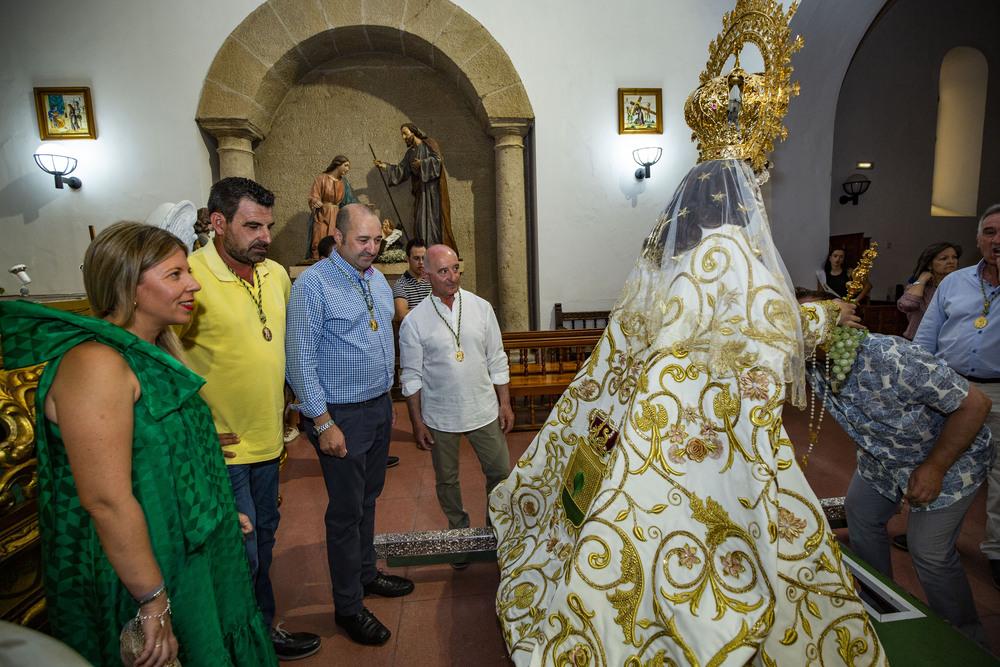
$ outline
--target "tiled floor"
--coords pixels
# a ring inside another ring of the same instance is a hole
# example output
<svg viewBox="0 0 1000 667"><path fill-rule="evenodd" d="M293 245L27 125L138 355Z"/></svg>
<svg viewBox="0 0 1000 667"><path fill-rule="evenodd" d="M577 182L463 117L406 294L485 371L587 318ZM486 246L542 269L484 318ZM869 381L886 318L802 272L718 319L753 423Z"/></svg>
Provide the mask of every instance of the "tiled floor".
<svg viewBox="0 0 1000 667"><path fill-rule="evenodd" d="M392 572L412 578L417 586L411 595L398 599L368 598L365 603L394 634L386 645L376 648L356 646L334 623L329 574L326 561L323 516L327 499L315 452L303 435L289 444L289 457L281 476L282 512L272 573L278 606L278 619L286 622L289 631L306 630L320 634L325 642L319 654L295 664L304 667L324 665L511 665L493 607L499 574L494 563L474 563L459 572L446 565L401 568ZM404 404L396 403L397 421L390 452L402 459L399 465L387 471L386 487L377 505L376 529L377 533L440 529L448 525L436 501L430 455L414 447ZM970 510L959 545L993 651L1000 656L1000 592L993 587L987 561L977 548L985 527L985 487ZM822 436L805 470L807 477L820 497L843 496L855 466L853 444L828 415L823 424ZM484 479L472 449L463 441L461 478L466 508L475 527L485 525ZM923 600L923 596L906 553L893 549L893 564L897 582ZM784 411L786 427L794 443L805 442L807 416L792 407ZM529 445L534 433L515 433L508 436L512 464ZM890 527L891 533L903 532L905 517L899 516ZM838 530L838 536L846 541L846 530Z"/></svg>

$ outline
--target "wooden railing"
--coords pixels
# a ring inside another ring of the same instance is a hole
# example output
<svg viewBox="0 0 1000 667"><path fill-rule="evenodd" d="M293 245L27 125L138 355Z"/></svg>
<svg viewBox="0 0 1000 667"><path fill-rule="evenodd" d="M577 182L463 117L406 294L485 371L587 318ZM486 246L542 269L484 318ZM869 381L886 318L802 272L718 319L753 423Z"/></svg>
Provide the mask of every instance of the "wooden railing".
<svg viewBox="0 0 1000 667"><path fill-rule="evenodd" d="M515 430L538 429L551 411L556 400L565 390L589 358L602 334L602 329L564 329L551 331L508 332L503 334L503 342L510 366L510 394L515 416Z"/></svg>
<svg viewBox="0 0 1000 667"><path fill-rule="evenodd" d="M601 311L564 311L561 303L555 303L554 308L556 330L567 329L586 329L593 328L602 329L607 326L609 321L610 311L605 310Z"/></svg>

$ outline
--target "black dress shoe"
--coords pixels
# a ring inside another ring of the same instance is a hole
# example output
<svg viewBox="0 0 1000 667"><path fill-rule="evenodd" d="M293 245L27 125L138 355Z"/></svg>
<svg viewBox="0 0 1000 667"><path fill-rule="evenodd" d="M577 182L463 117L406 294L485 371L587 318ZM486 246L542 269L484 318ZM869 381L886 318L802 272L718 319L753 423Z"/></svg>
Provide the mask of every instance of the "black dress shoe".
<svg viewBox="0 0 1000 667"><path fill-rule="evenodd" d="M407 595L413 591L414 585L411 580L398 576L385 573L379 570L375 579L363 586L366 595L371 594L379 595L385 597L399 597Z"/></svg>
<svg viewBox="0 0 1000 667"><path fill-rule="evenodd" d="M908 547L907 534L903 533L895 536L891 539L891 544L896 547L904 551L909 551Z"/></svg>
<svg viewBox="0 0 1000 667"><path fill-rule="evenodd" d="M400 460L399 457L393 456L388 456L386 468L390 468L398 465Z"/></svg>
<svg viewBox="0 0 1000 667"><path fill-rule="evenodd" d="M345 616L335 613L335 623L344 629L352 640L360 644L376 646L385 644L391 636L391 632L366 607L359 612L352 615Z"/></svg>
<svg viewBox="0 0 1000 667"><path fill-rule="evenodd" d="M991 570L993 582L995 586L1000 590L1000 560L994 559L990 559L989 562Z"/></svg>
<svg viewBox="0 0 1000 667"><path fill-rule="evenodd" d="M321 644L321 639L317 634L302 632L291 633L282 628L282 622L269 630L272 643L278 659L287 661L300 659L308 657L319 651Z"/></svg>

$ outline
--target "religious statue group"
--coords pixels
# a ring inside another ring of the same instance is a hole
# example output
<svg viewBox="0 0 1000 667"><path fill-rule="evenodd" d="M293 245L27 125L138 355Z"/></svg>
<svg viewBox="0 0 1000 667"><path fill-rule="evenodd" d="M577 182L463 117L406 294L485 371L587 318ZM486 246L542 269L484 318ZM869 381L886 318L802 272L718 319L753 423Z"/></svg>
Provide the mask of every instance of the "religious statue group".
<svg viewBox="0 0 1000 667"><path fill-rule="evenodd" d="M425 134L413 123L404 123L399 130L408 150L398 165L390 165L378 159L374 159L374 165L386 174L381 176L387 189L409 180L413 199L413 238L422 239L427 247L437 244L447 245L457 252L457 245L452 231L447 179L441 150L436 141ZM358 201L346 177L350 167L350 161L346 156L336 155L327 169L316 178L308 195L308 205L311 212L310 260L319 258L318 246L321 240L331 234L338 211L341 207ZM406 237L405 227L400 220L401 235Z"/></svg>

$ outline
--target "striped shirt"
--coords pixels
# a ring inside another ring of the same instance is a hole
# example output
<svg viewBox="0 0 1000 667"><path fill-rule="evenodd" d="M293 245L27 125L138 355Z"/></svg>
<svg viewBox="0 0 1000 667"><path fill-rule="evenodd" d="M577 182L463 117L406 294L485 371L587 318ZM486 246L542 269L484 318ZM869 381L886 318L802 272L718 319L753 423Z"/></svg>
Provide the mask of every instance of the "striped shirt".
<svg viewBox="0 0 1000 667"><path fill-rule="evenodd" d="M329 260L317 262L298 277L292 286L287 313L286 348L286 377L300 403L295 407L307 417L316 417L327 410L327 404L356 403L380 396L391 389L395 361L392 329L393 305L391 291L383 275L372 266L361 275L334 251ZM372 317L363 294L371 295L378 329L373 331L370 324Z"/></svg>
<svg viewBox="0 0 1000 667"><path fill-rule="evenodd" d="M409 271L405 271L394 283L392 287L392 292L393 298L402 298L406 299L408 308L412 309L422 302L431 291L431 287L428 281L424 280L418 281L412 277Z"/></svg>

